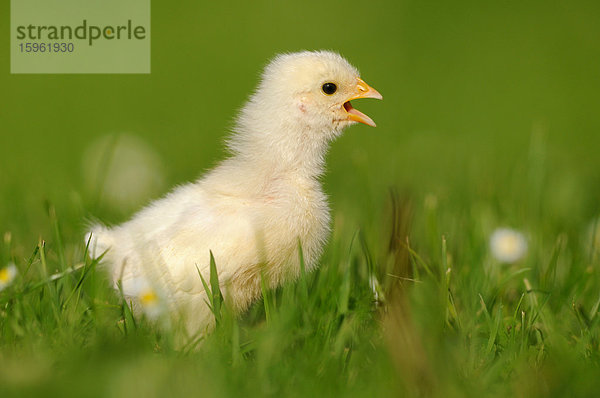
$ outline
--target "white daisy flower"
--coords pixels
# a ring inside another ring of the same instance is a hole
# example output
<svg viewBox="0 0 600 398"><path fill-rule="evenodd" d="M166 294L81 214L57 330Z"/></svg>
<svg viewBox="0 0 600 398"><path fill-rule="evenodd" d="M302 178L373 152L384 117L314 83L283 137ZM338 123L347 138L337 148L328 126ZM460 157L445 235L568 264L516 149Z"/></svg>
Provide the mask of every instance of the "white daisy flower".
<svg viewBox="0 0 600 398"><path fill-rule="evenodd" d="M18 273L18 271L16 267L13 263L8 263L10 264L6 267L0 270L0 291L4 290L7 287L13 282L16 277Z"/></svg>
<svg viewBox="0 0 600 398"><path fill-rule="evenodd" d="M120 209L136 208L148 198L161 192L165 182L165 174L163 164L159 154L147 143L139 137L129 134L105 135L91 143L84 153L82 171L88 191L93 194L101 193L103 201L110 206Z"/></svg>
<svg viewBox="0 0 600 398"><path fill-rule="evenodd" d="M516 262L524 257L527 251L528 247L526 239L522 233L518 231L506 228L499 228L494 231L490 239L490 246L492 254L498 261L506 263L512 263Z"/></svg>
<svg viewBox="0 0 600 398"><path fill-rule="evenodd" d="M125 295L134 298L143 312L149 319L153 320L157 319L166 312L166 301L163 294L155 287L149 283L144 279L140 278L130 283L128 287L124 285L124 291Z"/></svg>

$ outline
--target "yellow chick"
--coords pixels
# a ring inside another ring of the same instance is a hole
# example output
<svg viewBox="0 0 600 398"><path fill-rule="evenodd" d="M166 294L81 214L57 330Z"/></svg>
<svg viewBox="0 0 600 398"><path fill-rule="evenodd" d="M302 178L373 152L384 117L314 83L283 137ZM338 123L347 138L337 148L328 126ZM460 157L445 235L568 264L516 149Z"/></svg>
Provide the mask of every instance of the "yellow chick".
<svg viewBox="0 0 600 398"><path fill-rule="evenodd" d="M265 69L259 85L239 114L234 131L227 143L231 156L194 183L181 186L137 213L129 222L110 228L96 224L91 230L91 253L97 256L105 252L104 262L114 285L121 281L123 293L133 300L140 297L135 293L142 279L161 291L171 313L182 314L189 334L207 332L213 327L214 319L206 303L207 296L198 271L209 281L210 251L214 254L222 292L237 312L242 312L261 295L261 273L273 288L300 275L300 266L298 248L301 243L307 271L314 269L330 231L330 215L326 196L323 192L319 180L324 171L325 156L330 142L342 133L344 128L357 122L375 126L373 120L353 107L349 101L362 98L382 99L381 95L361 79L357 70L338 54L327 51L306 52L277 55Z"/></svg>

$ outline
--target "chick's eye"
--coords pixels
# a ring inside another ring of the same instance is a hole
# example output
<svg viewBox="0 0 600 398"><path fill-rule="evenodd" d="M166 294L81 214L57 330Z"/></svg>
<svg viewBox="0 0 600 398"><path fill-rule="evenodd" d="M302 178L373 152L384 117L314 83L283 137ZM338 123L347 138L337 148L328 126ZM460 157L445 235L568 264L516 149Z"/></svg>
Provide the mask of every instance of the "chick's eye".
<svg viewBox="0 0 600 398"><path fill-rule="evenodd" d="M323 92L328 95L331 95L335 93L337 89L337 86L333 83L329 83L331 82L323 84L322 89Z"/></svg>

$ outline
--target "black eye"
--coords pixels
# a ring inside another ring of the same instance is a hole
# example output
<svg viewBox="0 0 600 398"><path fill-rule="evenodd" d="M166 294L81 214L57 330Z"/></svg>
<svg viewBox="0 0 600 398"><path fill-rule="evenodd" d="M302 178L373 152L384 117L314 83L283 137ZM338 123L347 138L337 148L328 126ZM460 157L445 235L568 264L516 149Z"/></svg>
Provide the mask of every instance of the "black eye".
<svg viewBox="0 0 600 398"><path fill-rule="evenodd" d="M328 95L331 95L335 93L337 89L337 86L333 83L328 82L328 83L323 84L322 89L323 92Z"/></svg>

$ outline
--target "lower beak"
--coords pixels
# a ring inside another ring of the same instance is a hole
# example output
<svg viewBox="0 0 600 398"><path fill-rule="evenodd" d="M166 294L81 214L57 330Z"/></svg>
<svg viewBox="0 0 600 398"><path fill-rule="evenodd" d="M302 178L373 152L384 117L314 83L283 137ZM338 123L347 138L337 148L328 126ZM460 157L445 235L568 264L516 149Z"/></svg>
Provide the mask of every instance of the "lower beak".
<svg viewBox="0 0 600 398"><path fill-rule="evenodd" d="M343 105L344 109L346 110L348 119L352 121L360 122L373 127L377 127L376 126L375 122L368 116L354 108L352 106L350 102L352 100L364 98L372 98L381 100L383 97L378 91L371 87L365 82L362 79L358 78L356 88L356 94L348 99Z"/></svg>

